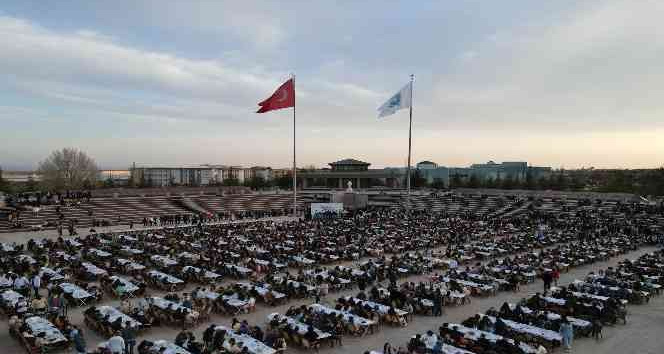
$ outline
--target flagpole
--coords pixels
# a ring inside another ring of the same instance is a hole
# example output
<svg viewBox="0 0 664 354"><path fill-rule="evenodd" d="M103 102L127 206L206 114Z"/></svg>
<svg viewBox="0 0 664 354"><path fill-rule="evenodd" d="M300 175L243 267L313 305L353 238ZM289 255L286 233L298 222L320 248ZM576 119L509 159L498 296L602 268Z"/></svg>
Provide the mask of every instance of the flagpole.
<svg viewBox="0 0 664 354"><path fill-rule="evenodd" d="M295 98L294 96L293 113L293 217L297 218L297 189L296 168L296 119ZM293 92L295 92L295 76L294 74L290 76L293 81Z"/></svg>
<svg viewBox="0 0 664 354"><path fill-rule="evenodd" d="M412 101L413 93L413 84L414 76L412 73L410 76L410 93L409 116L409 125L408 148L408 156L407 179L407 210L410 210L411 180L411 159L412 137L412 128L413 106L413 99Z"/></svg>

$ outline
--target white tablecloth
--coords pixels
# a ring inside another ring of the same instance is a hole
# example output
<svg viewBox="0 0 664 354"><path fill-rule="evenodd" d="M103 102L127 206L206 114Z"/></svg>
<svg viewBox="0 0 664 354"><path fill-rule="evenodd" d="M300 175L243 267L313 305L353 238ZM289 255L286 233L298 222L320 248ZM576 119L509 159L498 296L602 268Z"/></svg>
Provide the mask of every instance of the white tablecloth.
<svg viewBox="0 0 664 354"><path fill-rule="evenodd" d="M93 297L93 295L85 290L74 284L70 283L62 283L58 285L64 292L72 296L73 298L78 299L84 299Z"/></svg>
<svg viewBox="0 0 664 354"><path fill-rule="evenodd" d="M218 326L214 328L217 330L222 330L226 331L226 334L224 344L224 348L229 349L230 347L228 343L229 339L232 338L234 339L236 343L242 343L242 345L247 347L250 353L255 354L275 354L276 352L274 349L269 347L263 343L249 336L241 334L235 333L232 329L222 326Z"/></svg>
<svg viewBox="0 0 664 354"><path fill-rule="evenodd" d="M109 315L108 321L111 323L115 322L120 317L123 328L130 327L135 328L139 328L142 324L131 317L121 312L115 308L110 306L99 306L95 308L103 316Z"/></svg>
<svg viewBox="0 0 664 354"><path fill-rule="evenodd" d="M84 262L80 264L84 267L86 271L87 272L96 276L99 276L107 274L107 271L98 267L91 263L87 262Z"/></svg>
<svg viewBox="0 0 664 354"><path fill-rule="evenodd" d="M157 352L160 352L162 354L190 354L190 352L181 347L174 344L175 343L168 342L164 340L158 340L153 343L152 349L157 349ZM163 352L160 351L161 348L164 348Z"/></svg>
<svg viewBox="0 0 664 354"><path fill-rule="evenodd" d="M25 322L29 329L31 334L36 337L39 333L44 333L45 337L44 337L48 344L53 344L61 342L66 342L67 340L61 332L51 323L47 320L43 318L35 316L35 317L26 318Z"/></svg>
<svg viewBox="0 0 664 354"><path fill-rule="evenodd" d="M365 318L354 315L348 312L339 311L335 309L331 308L318 304L312 304L308 306L315 312L329 314L342 315L343 319L346 323L350 323L352 317L352 323L359 326L366 327L370 326L375 324L376 322Z"/></svg>
<svg viewBox="0 0 664 354"><path fill-rule="evenodd" d="M116 280L120 281L121 285L119 290L120 290L122 294L127 293L132 293L139 290L139 287L134 284L130 281L124 278L117 276L112 276L109 278L113 284Z"/></svg>
<svg viewBox="0 0 664 354"><path fill-rule="evenodd" d="M152 277L153 279L157 279L163 282L165 282L169 284L179 284L184 283L184 281L171 275L154 270L148 272L148 276Z"/></svg>

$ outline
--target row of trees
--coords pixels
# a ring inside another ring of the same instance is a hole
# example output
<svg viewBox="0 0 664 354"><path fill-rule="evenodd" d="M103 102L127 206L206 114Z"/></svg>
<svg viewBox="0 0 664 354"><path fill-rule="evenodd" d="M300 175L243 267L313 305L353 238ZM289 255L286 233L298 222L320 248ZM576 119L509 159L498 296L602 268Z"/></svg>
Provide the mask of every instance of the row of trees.
<svg viewBox="0 0 664 354"><path fill-rule="evenodd" d="M491 178L483 180L474 175L467 178L457 175L450 176L449 188L485 188L508 189L550 190L587 191L623 193L633 193L641 195L658 196L664 196L664 168L637 170L597 170L591 169L569 170L561 170L553 171L548 177L534 178L529 172L524 179L518 180L510 177L495 179ZM446 187L443 180L434 180L431 184L422 176L419 170L414 170L411 181L414 188L428 187L441 189Z"/></svg>

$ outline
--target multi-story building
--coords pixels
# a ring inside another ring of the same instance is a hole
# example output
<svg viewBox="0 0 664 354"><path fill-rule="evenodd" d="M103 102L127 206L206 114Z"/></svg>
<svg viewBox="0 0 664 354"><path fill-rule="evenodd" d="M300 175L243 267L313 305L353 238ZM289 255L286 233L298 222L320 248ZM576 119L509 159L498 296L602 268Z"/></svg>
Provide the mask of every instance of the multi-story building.
<svg viewBox="0 0 664 354"><path fill-rule="evenodd" d="M249 169L249 179L257 178L261 179L265 181L268 181L273 179L273 170L269 167L258 166L254 166Z"/></svg>
<svg viewBox="0 0 664 354"><path fill-rule="evenodd" d="M272 169L272 175L274 179L278 179L284 177L292 177L292 168L278 168L276 169Z"/></svg>
<svg viewBox="0 0 664 354"><path fill-rule="evenodd" d="M178 167L170 166L134 166L130 171L131 179L135 185L166 186L178 185L195 186L221 184L228 180L234 180L241 184L250 179L255 172L251 169L238 166L212 165L199 165L195 166L182 166Z"/></svg>
<svg viewBox="0 0 664 354"><path fill-rule="evenodd" d="M468 181L473 175L480 181L504 179L510 178L516 181L524 181L529 174L533 179L537 179L550 176L552 170L551 167L540 167L528 166L527 162L510 162L496 163L492 161L481 164L472 164L469 168L447 167L440 166L433 162L428 161L424 161L417 164L417 168L421 174L427 181L430 184L438 180L446 186L450 185L450 180L453 179L463 181Z"/></svg>
<svg viewBox="0 0 664 354"><path fill-rule="evenodd" d="M422 170L432 170L438 168L438 166L436 163L429 161L421 161L423 162L419 162L416 166L417 169Z"/></svg>

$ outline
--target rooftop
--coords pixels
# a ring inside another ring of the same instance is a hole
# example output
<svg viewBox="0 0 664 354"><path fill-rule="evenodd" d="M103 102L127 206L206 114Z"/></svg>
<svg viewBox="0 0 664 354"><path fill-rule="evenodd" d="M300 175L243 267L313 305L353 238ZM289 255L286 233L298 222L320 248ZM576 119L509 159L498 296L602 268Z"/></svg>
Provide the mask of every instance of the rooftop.
<svg viewBox="0 0 664 354"><path fill-rule="evenodd" d="M371 164L369 163L350 158L348 158L333 162L328 164L332 166L341 165L353 165L364 166L368 166Z"/></svg>

